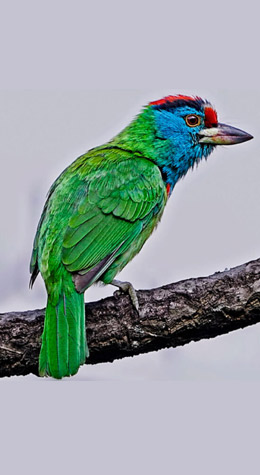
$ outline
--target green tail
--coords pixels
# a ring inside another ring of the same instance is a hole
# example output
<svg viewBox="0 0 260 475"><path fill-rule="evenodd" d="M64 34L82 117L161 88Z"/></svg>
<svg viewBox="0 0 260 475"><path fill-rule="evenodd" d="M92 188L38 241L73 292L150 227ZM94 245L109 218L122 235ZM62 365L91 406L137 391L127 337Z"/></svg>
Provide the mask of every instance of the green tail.
<svg viewBox="0 0 260 475"><path fill-rule="evenodd" d="M44 329L42 336L42 344L39 359L39 372L40 376L51 376L58 379L75 374L78 370L80 365L84 364L88 353L85 329L85 317L84 294L80 294L73 288L66 288L62 289L59 298L58 304L52 305L50 297L48 299L45 316Z"/></svg>

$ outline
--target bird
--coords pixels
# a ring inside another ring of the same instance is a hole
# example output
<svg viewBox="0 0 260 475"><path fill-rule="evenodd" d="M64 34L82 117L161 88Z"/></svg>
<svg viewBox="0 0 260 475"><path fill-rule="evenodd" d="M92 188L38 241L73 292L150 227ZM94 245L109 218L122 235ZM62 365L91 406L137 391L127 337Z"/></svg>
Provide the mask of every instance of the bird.
<svg viewBox="0 0 260 475"><path fill-rule="evenodd" d="M62 172L50 188L36 232L30 265L30 288L40 272L44 280L48 296L39 359L39 376L48 376L58 379L76 374L80 366L84 364L89 354L86 338L84 293L93 283L101 282L114 285L130 294L134 307L139 311L138 299L132 284L118 281L114 278L140 250L159 223L168 200L176 184L191 169L203 159L207 159L216 146L237 144L253 139L252 135L234 127L219 122L216 110L208 101L199 97L176 94L153 101L144 106L132 122L110 141L89 151L78 158Z"/></svg>

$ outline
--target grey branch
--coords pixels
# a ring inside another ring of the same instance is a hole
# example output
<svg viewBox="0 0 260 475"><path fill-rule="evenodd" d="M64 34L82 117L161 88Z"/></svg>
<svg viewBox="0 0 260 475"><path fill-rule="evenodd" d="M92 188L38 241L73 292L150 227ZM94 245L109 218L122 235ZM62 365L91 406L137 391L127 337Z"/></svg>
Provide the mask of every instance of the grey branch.
<svg viewBox="0 0 260 475"><path fill-rule="evenodd" d="M116 292L114 296L99 301L86 304L86 323L90 354L87 363L92 364L103 362L110 362L116 359L170 347L175 347L206 338L211 338L256 323L260 321L260 258L229 270L206 277L190 279L171 284L155 289L137 291L142 314L141 318L132 305L128 295ZM23 375L31 373L37 374L37 368L44 317L44 309L38 310L0 314L0 376Z"/></svg>

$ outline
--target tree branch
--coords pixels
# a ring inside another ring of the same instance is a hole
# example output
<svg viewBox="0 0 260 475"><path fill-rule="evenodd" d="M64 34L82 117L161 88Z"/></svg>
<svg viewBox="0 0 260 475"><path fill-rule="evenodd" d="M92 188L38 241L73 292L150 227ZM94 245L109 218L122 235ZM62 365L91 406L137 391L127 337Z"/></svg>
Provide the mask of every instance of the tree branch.
<svg viewBox="0 0 260 475"><path fill-rule="evenodd" d="M137 291L142 314L141 318L133 308L129 296L116 292L115 296L86 304L86 315L87 335L90 351L90 356L86 363L110 362L116 359L169 347L174 347L205 338L210 338L256 323L260 321L260 259L259 259L221 273L219 272L209 277L189 279L155 289ZM44 309L38 310L0 314L0 376L23 375L31 373L37 374L38 357L40 348L40 336L43 330Z"/></svg>

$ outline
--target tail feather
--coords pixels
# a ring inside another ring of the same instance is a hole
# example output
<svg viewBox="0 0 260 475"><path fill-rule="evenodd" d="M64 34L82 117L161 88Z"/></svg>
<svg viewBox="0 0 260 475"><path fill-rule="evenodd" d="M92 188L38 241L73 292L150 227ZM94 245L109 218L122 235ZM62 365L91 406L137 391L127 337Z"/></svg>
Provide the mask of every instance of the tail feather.
<svg viewBox="0 0 260 475"><path fill-rule="evenodd" d="M85 331L85 317L84 298L83 294L77 293L75 289L68 288L62 290L58 303L54 305L49 297L48 299L45 317L44 330L42 336L42 345L39 360L39 373L42 377L48 375L58 379L75 374L78 370L80 365L85 363L85 359L88 354Z"/></svg>

